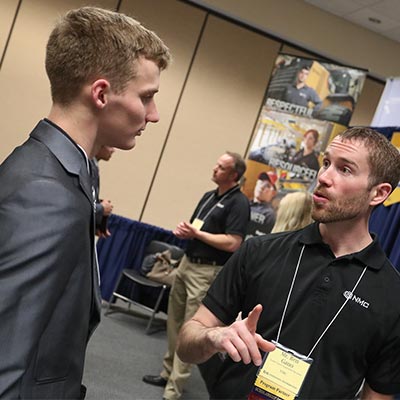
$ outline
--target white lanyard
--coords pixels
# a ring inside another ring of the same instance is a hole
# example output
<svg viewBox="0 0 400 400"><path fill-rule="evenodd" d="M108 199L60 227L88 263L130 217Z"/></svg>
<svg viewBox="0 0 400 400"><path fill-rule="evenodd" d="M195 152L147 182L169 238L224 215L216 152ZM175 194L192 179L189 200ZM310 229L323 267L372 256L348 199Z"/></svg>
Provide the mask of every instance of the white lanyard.
<svg viewBox="0 0 400 400"><path fill-rule="evenodd" d="M222 201L234 191L237 187L236 185L235 187L230 190L226 193L224 194L220 201L217 202L207 213L202 220L203 221L207 220L206 219L216 207L220 204L222 204ZM210 201L214 196L216 194L214 191L203 205L197 214L195 218L196 219L200 219L200 215L205 207Z"/></svg>
<svg viewBox="0 0 400 400"><path fill-rule="evenodd" d="M347 303L349 301L365 273L367 268L365 267L359 277L351 292L351 296L347 296L345 301L322 333L306 357L310 357L312 353L330 327L336 319ZM294 285L302 257L305 249L305 245L303 245L298 260L297 264L289 291L283 313L278 331L276 342L279 342L279 338L280 336L284 318L286 313L289 302Z"/></svg>

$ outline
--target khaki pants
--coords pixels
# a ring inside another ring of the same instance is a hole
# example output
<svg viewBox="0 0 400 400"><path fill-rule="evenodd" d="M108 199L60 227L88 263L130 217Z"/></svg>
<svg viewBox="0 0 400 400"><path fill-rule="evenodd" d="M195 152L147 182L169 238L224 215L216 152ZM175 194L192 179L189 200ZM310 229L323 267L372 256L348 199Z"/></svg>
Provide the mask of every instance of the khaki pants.
<svg viewBox="0 0 400 400"><path fill-rule="evenodd" d="M163 364L163 370L159 375L168 380L163 397L168 400L175 400L180 399L185 382L189 378L192 365L182 362L175 352L178 333L183 324L193 316L199 307L208 289L222 267L202 264L193 264L184 256L178 268L177 275L169 296L167 325L168 349L164 357Z"/></svg>

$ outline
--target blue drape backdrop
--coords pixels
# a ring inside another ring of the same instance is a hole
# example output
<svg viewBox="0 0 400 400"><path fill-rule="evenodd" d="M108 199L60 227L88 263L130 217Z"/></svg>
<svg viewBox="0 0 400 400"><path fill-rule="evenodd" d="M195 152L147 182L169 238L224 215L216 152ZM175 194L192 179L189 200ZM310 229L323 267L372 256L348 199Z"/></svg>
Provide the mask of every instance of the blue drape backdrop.
<svg viewBox="0 0 400 400"><path fill-rule="evenodd" d="M110 237L105 239L100 238L97 243L97 248L101 281L101 294L103 299L108 301L118 280L121 271L125 268L139 269L143 260L146 246L153 240L158 240L173 244L183 248L186 246L186 241L176 238L171 231L158 227L126 218L118 215L111 215L109 218L108 227L111 233Z"/></svg>
<svg viewBox="0 0 400 400"><path fill-rule="evenodd" d="M400 204L399 203L386 207L381 205L376 208L371 216L369 228L371 232L377 233L381 244L384 250L395 267L400 271ZM400 127L371 127L386 136L390 141L393 135L393 132L400 132Z"/></svg>
<svg viewBox="0 0 400 400"><path fill-rule="evenodd" d="M398 203L387 207L381 205L376 208L371 216L369 228L371 232L376 232L380 238L380 242L387 255L396 268L400 271L400 204ZM390 141L394 132L400 132L400 127L374 127L372 128L385 135ZM400 400L400 394L394 397L396 400Z"/></svg>

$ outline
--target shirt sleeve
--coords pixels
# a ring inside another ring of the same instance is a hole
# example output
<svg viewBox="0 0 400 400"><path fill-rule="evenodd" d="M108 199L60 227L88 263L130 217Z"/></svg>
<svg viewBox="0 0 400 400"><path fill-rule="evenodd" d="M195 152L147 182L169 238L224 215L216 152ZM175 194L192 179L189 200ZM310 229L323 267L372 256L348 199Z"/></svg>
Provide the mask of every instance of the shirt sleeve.
<svg viewBox="0 0 400 400"><path fill-rule="evenodd" d="M385 342L378 355L374 357L366 376L366 381L374 391L384 394L393 394L400 393L400 316L399 316L393 327L388 329L389 333Z"/></svg>
<svg viewBox="0 0 400 400"><path fill-rule="evenodd" d="M250 206L249 202L245 196L241 192L240 195L232 202L231 207L227 216L225 234L231 234L238 235L244 238L246 231L247 225L250 219Z"/></svg>
<svg viewBox="0 0 400 400"><path fill-rule="evenodd" d="M310 88L310 96L311 100L314 104L314 111L316 111L320 109L322 105L322 101L317 93L314 89Z"/></svg>

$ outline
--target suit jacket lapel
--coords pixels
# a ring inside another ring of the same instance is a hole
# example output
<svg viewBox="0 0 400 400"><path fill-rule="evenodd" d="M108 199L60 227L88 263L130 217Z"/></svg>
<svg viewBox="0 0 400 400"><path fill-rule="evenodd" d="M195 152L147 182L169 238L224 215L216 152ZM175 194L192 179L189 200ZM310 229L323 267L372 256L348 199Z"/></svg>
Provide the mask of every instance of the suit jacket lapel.
<svg viewBox="0 0 400 400"><path fill-rule="evenodd" d="M38 140L48 147L55 156L68 172L78 176L81 188L90 202L93 203L93 198L91 181L84 156L70 139L46 121L41 120L31 133L30 136Z"/></svg>

